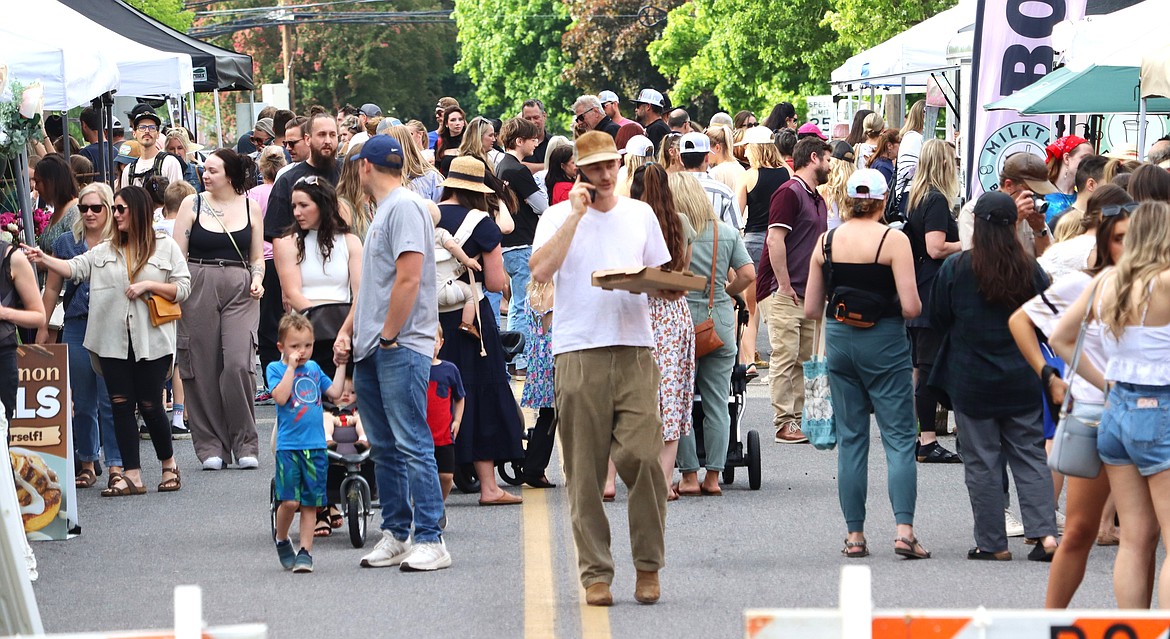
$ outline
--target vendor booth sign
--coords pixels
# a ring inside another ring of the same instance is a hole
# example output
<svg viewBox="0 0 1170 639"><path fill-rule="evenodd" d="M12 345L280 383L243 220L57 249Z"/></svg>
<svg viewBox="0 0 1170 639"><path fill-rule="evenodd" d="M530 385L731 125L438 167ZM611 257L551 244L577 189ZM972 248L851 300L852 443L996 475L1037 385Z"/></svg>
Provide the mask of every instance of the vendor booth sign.
<svg viewBox="0 0 1170 639"><path fill-rule="evenodd" d="M985 111L983 107L1026 87L1047 74L1054 65L1054 52L1051 41L1054 27L1063 21L1078 20L1084 17L1086 0L978 0L972 77L976 78L974 116L969 127L967 150L970 181L968 193L972 200L997 185L999 172L1007 156L1020 151L1032 152L1042 157L1051 135L1052 116L1026 117L1010 111Z"/></svg>
<svg viewBox="0 0 1170 639"><path fill-rule="evenodd" d="M66 345L27 345L18 346L17 357L19 381L14 418L9 427L9 456L16 482L17 495L25 531L30 541L66 539L77 518L71 428L72 415L69 390L68 351Z"/></svg>

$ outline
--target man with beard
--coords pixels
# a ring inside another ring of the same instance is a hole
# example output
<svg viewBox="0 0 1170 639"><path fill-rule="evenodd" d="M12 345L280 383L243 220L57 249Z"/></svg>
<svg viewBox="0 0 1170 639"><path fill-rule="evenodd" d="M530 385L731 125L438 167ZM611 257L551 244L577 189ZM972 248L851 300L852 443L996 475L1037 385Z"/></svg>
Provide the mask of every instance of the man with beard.
<svg viewBox="0 0 1170 639"><path fill-rule="evenodd" d="M132 186L143 186L151 177L160 176L167 178L171 184L183 180L182 167L179 161L175 156L163 152L157 144L162 121L156 113L147 107L136 113L133 118L133 127L135 139L141 144L142 153L135 163L124 167L120 183L121 187Z"/></svg>
<svg viewBox="0 0 1170 639"><path fill-rule="evenodd" d="M303 141L299 146L308 146L308 159L293 166L277 177L270 194L265 218L264 239L268 242L288 234L293 223L291 200L292 189L299 179L314 176L336 186L340 171L335 155L338 145L338 129L336 121L332 115L327 113L312 114L302 126ZM279 360L281 356L276 347L278 323L283 312L282 293L274 262L266 260L265 279L263 283L265 294L261 300L258 333L258 347L262 368L266 369L268 363ZM257 401L267 401L271 396L263 389L257 396Z"/></svg>
<svg viewBox="0 0 1170 639"><path fill-rule="evenodd" d="M642 90L635 102L635 118L646 130L645 134L655 146L656 149L660 148L661 140L672 131L669 126L663 119L665 101L664 96L658 91L647 88Z"/></svg>
<svg viewBox="0 0 1170 639"><path fill-rule="evenodd" d="M827 207L816 188L828 180L830 146L815 136L798 141L794 153L795 176L778 188L770 200L768 228L758 272L756 295L765 313L771 347L770 374L771 399L774 412L775 442L780 443L803 443L809 441L800 428L804 399L802 363L811 357L817 320L805 319L804 298L811 256L821 235L827 231Z"/></svg>

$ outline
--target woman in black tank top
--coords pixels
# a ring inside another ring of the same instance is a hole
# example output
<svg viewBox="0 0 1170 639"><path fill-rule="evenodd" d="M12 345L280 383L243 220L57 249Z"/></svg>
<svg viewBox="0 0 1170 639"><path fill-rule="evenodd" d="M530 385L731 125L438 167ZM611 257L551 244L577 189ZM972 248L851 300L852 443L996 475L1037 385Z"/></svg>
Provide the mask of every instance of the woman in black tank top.
<svg viewBox="0 0 1170 639"><path fill-rule="evenodd" d="M765 127L757 126L746 131L743 142L747 144L745 154L749 162L749 169L741 175L736 191L737 202L741 211L745 212L747 221L744 231L744 242L750 257L758 270L766 237L771 196L792 177L772 138L772 132ZM739 356L740 362L749 366L749 374L754 373L756 368L767 366L756 350L758 313L754 287L749 286L743 293L749 313L749 321L742 334Z"/></svg>
<svg viewBox="0 0 1170 639"><path fill-rule="evenodd" d="M903 318L917 317L922 307L917 293L913 258L908 238L903 233L892 233L882 222L887 180L875 169L860 169L847 181L849 216L843 224L821 238L820 247L814 251L806 290L805 315L811 319L826 318L826 299L830 300L829 318L823 320L833 423L839 445L838 490L848 533L842 554L850 559L869 555L864 529L870 425L868 405L874 408L887 458L889 492L897 527L893 552L907 558L930 558L930 554L916 539L913 528L917 489L915 450L917 434L914 406L910 347ZM806 416L818 408L806 402Z"/></svg>
<svg viewBox="0 0 1170 639"><path fill-rule="evenodd" d="M264 292L263 220L259 206L244 196L247 187L254 184L254 166L249 158L221 148L207 159L203 178L206 191L186 198L176 219L174 237L189 259L193 286L179 322L176 367L184 385L185 407L195 451L205 470L220 470L235 459L240 469L258 467L258 444L253 407L256 388L254 365L260 299Z"/></svg>
<svg viewBox="0 0 1170 639"><path fill-rule="evenodd" d="M35 329L40 328L46 323L46 314L42 303L35 271L23 252L15 245L0 240L0 396L7 419L12 420L15 411L18 380L16 350L18 342L17 328Z"/></svg>

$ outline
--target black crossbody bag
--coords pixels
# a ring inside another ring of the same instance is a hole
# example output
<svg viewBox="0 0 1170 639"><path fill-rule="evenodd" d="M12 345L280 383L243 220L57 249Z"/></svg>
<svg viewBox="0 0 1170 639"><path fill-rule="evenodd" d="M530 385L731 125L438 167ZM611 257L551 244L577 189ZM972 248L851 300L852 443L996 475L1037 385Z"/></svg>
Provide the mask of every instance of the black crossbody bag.
<svg viewBox="0 0 1170 639"><path fill-rule="evenodd" d="M854 287L836 285L833 275L833 265L831 253L832 237L836 229L832 229L826 234L823 249L825 260L825 270L826 288L829 292L829 302L830 316L838 322L858 328L871 328L889 311L893 302L888 296ZM879 244L878 255L880 256L881 244ZM885 234L881 240L884 245ZM886 235L891 230L887 228Z"/></svg>

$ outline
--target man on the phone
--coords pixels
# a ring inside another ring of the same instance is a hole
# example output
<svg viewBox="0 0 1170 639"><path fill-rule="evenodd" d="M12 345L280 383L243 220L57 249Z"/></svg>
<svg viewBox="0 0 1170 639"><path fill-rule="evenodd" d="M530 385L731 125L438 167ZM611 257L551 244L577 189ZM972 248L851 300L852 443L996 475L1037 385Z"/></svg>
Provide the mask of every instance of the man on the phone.
<svg viewBox="0 0 1170 639"><path fill-rule="evenodd" d="M609 543L609 523L603 508L603 487L610 457L628 488L631 549L637 574L635 600L652 604L659 599L658 572L664 564L664 534L667 488L658 460L663 443L657 403L659 376L652 349L654 345L647 296L592 287L591 276L596 270L661 265L671 257L653 210L644 203L614 194L620 157L612 136L592 130L576 140L576 166L589 183L579 179L570 192L568 200L548 208L537 226L530 266L535 282L554 282L556 291L553 314L552 347L556 366L555 401L562 432L565 470L581 581L588 605L607 606L614 602L610 588L614 572ZM663 298L681 299L683 292L659 292Z"/></svg>

